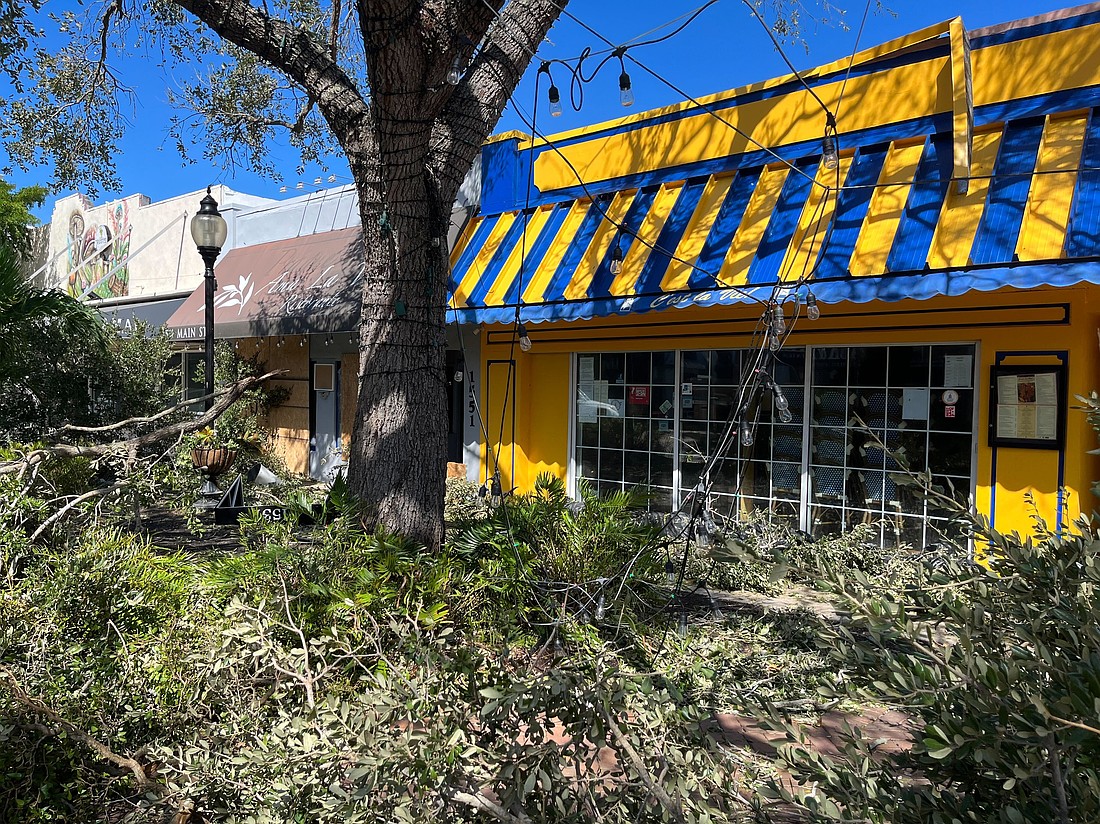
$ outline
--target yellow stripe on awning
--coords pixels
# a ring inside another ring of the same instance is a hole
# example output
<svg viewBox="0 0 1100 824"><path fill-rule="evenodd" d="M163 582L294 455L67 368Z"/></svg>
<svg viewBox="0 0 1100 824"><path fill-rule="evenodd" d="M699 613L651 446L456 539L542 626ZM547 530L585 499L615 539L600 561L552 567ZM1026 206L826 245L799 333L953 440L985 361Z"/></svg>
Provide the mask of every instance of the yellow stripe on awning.
<svg viewBox="0 0 1100 824"><path fill-rule="evenodd" d="M969 262L969 255L984 208L988 190L1002 136L1002 131L975 134L971 178L966 193L960 193L954 183L950 186L929 251L928 266L933 269L966 266Z"/></svg>
<svg viewBox="0 0 1100 824"><path fill-rule="evenodd" d="M609 291L613 295L620 296L633 293L635 284L680 193L682 183L664 184L656 195L651 207L624 257L622 272L613 281Z"/></svg>
<svg viewBox="0 0 1100 824"><path fill-rule="evenodd" d="M504 213L491 232L484 245L478 252L466 275L454 291L453 304L456 308L462 308L466 306L468 299L476 287L486 268L496 253L503 239L516 217L516 213Z"/></svg>
<svg viewBox="0 0 1100 824"><path fill-rule="evenodd" d="M733 180L733 175L711 176L708 181L689 224L662 279L661 288L665 291L674 291L686 288L691 275L694 270L692 265L698 258L703 249L711 228L728 193Z"/></svg>
<svg viewBox="0 0 1100 824"><path fill-rule="evenodd" d="M635 195L635 191L624 192L620 191L615 196L611 203L606 209L606 214L600 224L564 293L564 297L569 300L576 300L585 298L594 275L613 241L619 233L619 226L626 214Z"/></svg>
<svg viewBox="0 0 1100 824"><path fill-rule="evenodd" d="M1041 260L1062 258L1066 231L1073 199L1075 179L1082 155L1087 119L1085 115L1048 119L1045 127L1016 250L1019 260Z"/></svg>
<svg viewBox="0 0 1100 824"><path fill-rule="evenodd" d="M780 280L787 281L801 279L809 273L819 254L835 210L838 194L837 181L843 182L846 178L854 157L849 155L841 158L837 169L827 169L820 164L797 227L780 270Z"/></svg>
<svg viewBox="0 0 1100 824"><path fill-rule="evenodd" d="M773 211L789 172L788 166L766 167L753 192L740 225L727 252L717 279L726 285L742 285L746 283L749 267L762 239Z"/></svg>
<svg viewBox="0 0 1100 824"><path fill-rule="evenodd" d="M530 253L532 245L539 235L553 211L553 207L545 207L537 210L529 218L521 236L509 255L498 276L485 298L485 305L501 305L506 295L518 272L525 255ZM530 263L525 269L525 278L531 278Z"/></svg>
<svg viewBox="0 0 1100 824"><path fill-rule="evenodd" d="M868 214L861 229L849 266L850 273L854 276L881 274L887 271L887 261L924 148L923 144L900 145L895 144L890 147L868 209Z"/></svg>
<svg viewBox="0 0 1100 824"><path fill-rule="evenodd" d="M587 198L573 203L558 233L523 293L523 303L541 303L543 296L587 213L591 203Z"/></svg>

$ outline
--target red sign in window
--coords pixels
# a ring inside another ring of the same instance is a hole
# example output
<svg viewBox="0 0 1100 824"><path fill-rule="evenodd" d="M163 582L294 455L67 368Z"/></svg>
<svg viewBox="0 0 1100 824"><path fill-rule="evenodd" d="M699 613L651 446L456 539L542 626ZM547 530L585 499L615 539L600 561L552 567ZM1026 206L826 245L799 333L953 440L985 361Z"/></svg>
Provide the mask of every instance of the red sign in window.
<svg viewBox="0 0 1100 824"><path fill-rule="evenodd" d="M630 404L648 404L650 395L650 387L646 386L630 386L628 398Z"/></svg>

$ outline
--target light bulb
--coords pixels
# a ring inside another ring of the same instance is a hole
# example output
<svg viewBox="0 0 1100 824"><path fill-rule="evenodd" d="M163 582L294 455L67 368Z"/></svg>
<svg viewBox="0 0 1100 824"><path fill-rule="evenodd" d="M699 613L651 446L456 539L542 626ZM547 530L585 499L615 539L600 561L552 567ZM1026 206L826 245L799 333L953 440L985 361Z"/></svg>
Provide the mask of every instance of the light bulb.
<svg viewBox="0 0 1100 824"><path fill-rule="evenodd" d="M745 447L751 447L754 442L754 437L751 424L748 420L741 420L739 427L740 444Z"/></svg>
<svg viewBox="0 0 1100 824"><path fill-rule="evenodd" d="M446 82L450 85L454 86L459 83L465 66L465 62L461 54L456 54L451 66L446 77Z"/></svg>
<svg viewBox="0 0 1100 824"><path fill-rule="evenodd" d="M623 253L618 242L616 242L616 247L612 250L611 259L609 266L610 273L613 275L617 275L621 274L623 267Z"/></svg>
<svg viewBox="0 0 1100 824"><path fill-rule="evenodd" d="M789 407L785 406L781 408L777 407L778 417L781 423L787 424L793 422L793 415Z"/></svg>
<svg viewBox="0 0 1100 824"><path fill-rule="evenodd" d="M306 337L301 335L299 344L300 348L304 348L306 343Z"/></svg>
<svg viewBox="0 0 1100 824"><path fill-rule="evenodd" d="M560 117L563 112L559 89L554 85L550 85L548 92L549 108L550 114L554 117Z"/></svg>
<svg viewBox="0 0 1100 824"><path fill-rule="evenodd" d="M664 569L669 587L675 587L677 577L676 568L671 559L666 561Z"/></svg>
<svg viewBox="0 0 1100 824"><path fill-rule="evenodd" d="M767 341L768 349L773 352L779 351L781 348L782 342L780 337L769 330L767 337Z"/></svg>
<svg viewBox="0 0 1100 824"><path fill-rule="evenodd" d="M775 335L782 337L786 330L784 311L781 303L776 303L772 308L771 317L772 315L772 330Z"/></svg>
<svg viewBox="0 0 1100 824"><path fill-rule="evenodd" d="M604 593L601 591L597 604L595 612L595 619L598 621L603 620L606 614L605 597Z"/></svg>
<svg viewBox="0 0 1100 824"><path fill-rule="evenodd" d="M524 324L519 324L517 328L518 340L521 351L528 352L532 349L532 341L528 335Z"/></svg>
<svg viewBox="0 0 1100 824"><path fill-rule="evenodd" d="M620 95L620 101L622 106L629 107L633 105L635 101L634 95L632 90L630 76L625 70L620 75L619 81Z"/></svg>
<svg viewBox="0 0 1100 824"><path fill-rule="evenodd" d="M820 319L821 314L816 296L811 292L807 294L806 303L807 318L812 321Z"/></svg>
<svg viewBox="0 0 1100 824"><path fill-rule="evenodd" d="M454 383L462 383L463 379L463 370L459 369L454 372L453 378Z"/></svg>
<svg viewBox="0 0 1100 824"><path fill-rule="evenodd" d="M822 142L822 148L823 164L826 170L835 170L838 166L839 160L836 136L832 134L826 134Z"/></svg>

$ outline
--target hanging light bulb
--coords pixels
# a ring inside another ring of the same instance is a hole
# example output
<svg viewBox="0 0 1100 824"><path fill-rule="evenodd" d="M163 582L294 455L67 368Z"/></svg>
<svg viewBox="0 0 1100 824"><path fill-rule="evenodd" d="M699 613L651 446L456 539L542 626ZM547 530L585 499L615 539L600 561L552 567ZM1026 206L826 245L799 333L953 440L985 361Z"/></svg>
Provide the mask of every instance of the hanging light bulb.
<svg viewBox="0 0 1100 824"><path fill-rule="evenodd" d="M446 76L446 82L450 85L454 86L458 84L466 67L466 62L464 56L460 53L456 54L449 70Z"/></svg>
<svg viewBox="0 0 1100 824"><path fill-rule="evenodd" d="M551 84L548 90L549 110L552 117L560 117L563 112L563 108L561 102L559 89L555 85Z"/></svg>
<svg viewBox="0 0 1100 824"><path fill-rule="evenodd" d="M601 591L598 600L595 612L595 620L599 621L604 619L606 613L605 594Z"/></svg>
<svg viewBox="0 0 1100 824"><path fill-rule="evenodd" d="M780 350L782 345L782 340L780 336L776 334L772 330L768 330L766 337L767 337L767 344L769 351L776 352Z"/></svg>
<svg viewBox="0 0 1100 824"><path fill-rule="evenodd" d="M285 338L281 335L279 339L277 342L276 346L277 348L281 348L284 346L285 342Z"/></svg>
<svg viewBox="0 0 1100 824"><path fill-rule="evenodd" d="M520 349L525 352L529 352L532 348L532 342L528 334L524 324L520 323L516 329Z"/></svg>
<svg viewBox="0 0 1100 824"><path fill-rule="evenodd" d="M499 505L502 500L502 486L498 475L493 476L489 489L490 503L494 506Z"/></svg>
<svg viewBox="0 0 1100 824"><path fill-rule="evenodd" d="M739 436L741 445L745 447L751 447L754 442L754 437L751 424L748 420L743 418L740 422L739 427Z"/></svg>
<svg viewBox="0 0 1100 824"><path fill-rule="evenodd" d="M299 344L300 348L304 348L306 344L306 336L302 335L304 336L300 336L300 339Z"/></svg>
<svg viewBox="0 0 1100 824"><path fill-rule="evenodd" d="M791 423L793 419L793 415L790 409L788 400L779 386L773 383L772 388L774 399L774 408L781 423Z"/></svg>
<svg viewBox="0 0 1100 824"><path fill-rule="evenodd" d="M782 303L778 302L773 305L771 312L771 320L772 330L775 335L781 337L785 334L786 330L785 319Z"/></svg>
<svg viewBox="0 0 1100 824"><path fill-rule="evenodd" d="M617 275L621 274L623 267L623 253L617 238L615 247L612 251L609 267L611 275Z"/></svg>
<svg viewBox="0 0 1100 824"><path fill-rule="evenodd" d="M807 318L812 321L820 320L821 313L816 296L812 292L808 292L806 300L807 314Z"/></svg>
<svg viewBox="0 0 1100 824"><path fill-rule="evenodd" d="M462 383L464 378L463 374L463 370L460 368L454 372L453 379L454 383Z"/></svg>
<svg viewBox="0 0 1100 824"><path fill-rule="evenodd" d="M828 170L835 170L839 164L839 159L836 136L832 134L827 133L823 139L822 144L822 157L824 168Z"/></svg>
<svg viewBox="0 0 1100 824"><path fill-rule="evenodd" d="M635 101L634 95L632 89L630 76L624 69L621 73L619 78L620 98L621 105L625 107L629 107L633 105Z"/></svg>
<svg viewBox="0 0 1100 824"><path fill-rule="evenodd" d="M664 569L669 587L674 588L676 584L677 575L675 566L670 557L666 562Z"/></svg>

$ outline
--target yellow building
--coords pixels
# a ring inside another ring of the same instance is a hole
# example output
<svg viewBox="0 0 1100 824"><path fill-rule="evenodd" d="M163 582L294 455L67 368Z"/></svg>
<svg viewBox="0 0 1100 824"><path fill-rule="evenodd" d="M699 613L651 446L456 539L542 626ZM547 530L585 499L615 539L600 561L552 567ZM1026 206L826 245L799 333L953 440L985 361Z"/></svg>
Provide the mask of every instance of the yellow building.
<svg viewBox="0 0 1100 824"><path fill-rule="evenodd" d="M480 366L476 405L483 416L481 475L524 490L544 471L607 489L649 485L657 511L683 507L701 479L716 512L773 511L815 535L862 523L879 524L885 545L927 546L949 531L944 512L898 482L892 451L970 501L1003 531L1031 528L1030 497L1052 528L1094 508L1089 484L1100 477L1094 437L1073 397L1100 387L1097 340L1100 262L1100 5L968 32L958 18L808 72L538 140L510 133L484 147L481 211L453 250L453 312L468 343L476 327ZM533 344L528 352L516 344L522 330Z"/></svg>

